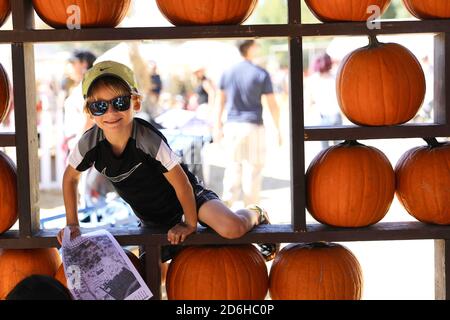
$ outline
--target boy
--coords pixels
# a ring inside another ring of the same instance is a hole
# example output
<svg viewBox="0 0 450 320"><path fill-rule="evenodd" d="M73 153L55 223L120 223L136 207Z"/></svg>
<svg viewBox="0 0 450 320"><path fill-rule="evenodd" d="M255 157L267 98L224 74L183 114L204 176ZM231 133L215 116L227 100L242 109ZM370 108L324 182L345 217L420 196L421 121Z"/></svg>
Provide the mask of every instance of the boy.
<svg viewBox="0 0 450 320"><path fill-rule="evenodd" d="M214 192L203 187L195 176L187 170L185 165L181 163L179 158L169 147L165 138L159 131L146 121L132 117L140 108L140 97L132 70L126 66L110 60L95 65L85 74L82 84L83 95L86 101L84 108L96 125L86 131L70 155L69 162L63 177L63 193L68 225L72 238L80 234L77 210L77 185L81 172L93 166L112 182L119 195L129 204L144 226L153 226L157 225L169 227L168 240L173 246L183 242L188 236L196 231L198 222L205 224L225 238L239 238L258 224L269 223L267 213L259 207L254 205L248 208L233 212L222 203ZM260 245L263 254L267 260L273 259L277 249L275 245ZM61 243L63 230L58 233L58 239Z"/></svg>

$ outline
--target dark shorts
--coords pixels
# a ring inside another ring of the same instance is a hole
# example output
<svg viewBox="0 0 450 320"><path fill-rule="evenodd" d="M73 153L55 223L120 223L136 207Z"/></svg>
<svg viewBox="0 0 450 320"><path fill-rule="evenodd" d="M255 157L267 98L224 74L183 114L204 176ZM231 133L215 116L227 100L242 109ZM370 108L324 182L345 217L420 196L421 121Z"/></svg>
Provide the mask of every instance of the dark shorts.
<svg viewBox="0 0 450 320"><path fill-rule="evenodd" d="M199 212L201 206L205 203L212 200L220 200L219 196L214 192L208 189L203 188L203 190L197 191L199 192L195 194L197 208L197 212ZM200 225L201 225L205 227L209 227L209 226L199 220Z"/></svg>
<svg viewBox="0 0 450 320"><path fill-rule="evenodd" d="M194 192L195 196L197 213L198 213L202 205L209 201L214 200L220 200L219 196L213 191L205 188L200 185L196 185L198 186L194 186ZM182 221L182 213L178 213L169 223L159 224L153 221L148 221L144 219L140 218L141 226L148 227L166 227L170 228ZM202 226L207 227L207 225L199 221Z"/></svg>
<svg viewBox="0 0 450 320"><path fill-rule="evenodd" d="M198 212L201 206L207 202L213 200L220 200L219 196L211 190L205 188L201 185L195 185L194 190L197 212ZM161 257L162 263L172 259L183 247L182 245L167 245L161 247ZM155 222L146 221L141 219L140 224L141 227L164 227L168 229L174 226L178 223L182 221L182 215L175 218L170 224L164 224L164 225L153 223ZM210 227L208 225L200 221L199 220L199 224L206 228Z"/></svg>

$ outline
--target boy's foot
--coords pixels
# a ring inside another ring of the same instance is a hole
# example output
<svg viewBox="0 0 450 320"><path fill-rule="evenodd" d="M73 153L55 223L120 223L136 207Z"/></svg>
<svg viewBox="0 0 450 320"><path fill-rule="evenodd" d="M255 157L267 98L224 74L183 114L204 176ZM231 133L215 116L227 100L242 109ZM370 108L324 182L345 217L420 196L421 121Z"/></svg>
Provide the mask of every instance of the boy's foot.
<svg viewBox="0 0 450 320"><path fill-rule="evenodd" d="M266 261L270 261L274 259L280 248L280 244L268 243L264 243L262 244L257 244L258 247L261 254L262 254ZM249 210L255 211L259 214L258 221L258 225L261 224L270 224L270 222L268 214L266 210L265 210L261 207L255 204L251 205L250 205L246 208Z"/></svg>

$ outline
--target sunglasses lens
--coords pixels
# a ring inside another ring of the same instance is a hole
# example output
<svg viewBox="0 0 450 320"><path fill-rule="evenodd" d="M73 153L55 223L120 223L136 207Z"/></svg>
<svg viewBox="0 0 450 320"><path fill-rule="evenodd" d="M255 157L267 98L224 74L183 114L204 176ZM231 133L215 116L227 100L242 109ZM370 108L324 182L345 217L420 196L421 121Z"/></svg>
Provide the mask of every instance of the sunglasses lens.
<svg viewBox="0 0 450 320"><path fill-rule="evenodd" d="M112 100L111 103L116 110L121 111L125 111L129 109L130 107L130 97L128 96L121 96L123 97L118 97Z"/></svg>
<svg viewBox="0 0 450 320"><path fill-rule="evenodd" d="M118 111L125 111L129 109L131 104L131 97L129 96L122 96L114 99L110 101L96 101L89 104L89 109L92 115L96 116L100 116L106 113L110 102L112 106Z"/></svg>
<svg viewBox="0 0 450 320"><path fill-rule="evenodd" d="M94 116L97 116L102 115L106 113L108 107L108 103L104 101L97 101L95 102L91 102L93 103L89 104L89 108L91 112Z"/></svg>

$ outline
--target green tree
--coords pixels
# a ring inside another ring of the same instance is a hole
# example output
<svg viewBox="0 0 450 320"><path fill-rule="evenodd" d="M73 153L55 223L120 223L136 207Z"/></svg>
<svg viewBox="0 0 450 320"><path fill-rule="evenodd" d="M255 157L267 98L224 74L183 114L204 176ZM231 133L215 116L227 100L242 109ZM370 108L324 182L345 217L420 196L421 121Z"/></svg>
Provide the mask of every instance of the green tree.
<svg viewBox="0 0 450 320"><path fill-rule="evenodd" d="M287 23L287 0L260 0L255 10L255 11L249 19L247 23L252 24L282 24Z"/></svg>

